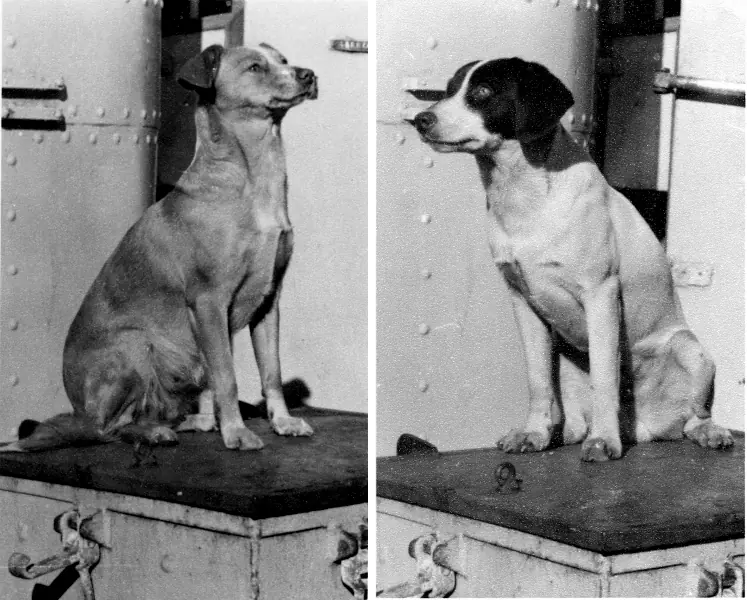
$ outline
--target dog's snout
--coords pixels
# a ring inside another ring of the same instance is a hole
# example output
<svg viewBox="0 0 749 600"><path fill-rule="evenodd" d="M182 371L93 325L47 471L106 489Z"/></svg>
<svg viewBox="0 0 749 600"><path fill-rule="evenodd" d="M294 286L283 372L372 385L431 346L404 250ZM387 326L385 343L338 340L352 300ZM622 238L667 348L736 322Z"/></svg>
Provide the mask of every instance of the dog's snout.
<svg viewBox="0 0 749 600"><path fill-rule="evenodd" d="M308 83L312 81L315 76L313 71L309 69L296 67L296 78L300 81L304 83Z"/></svg>
<svg viewBox="0 0 749 600"><path fill-rule="evenodd" d="M414 119L414 124L418 131L423 134L429 131L437 122L437 116L432 112L428 111L424 111L416 115Z"/></svg>

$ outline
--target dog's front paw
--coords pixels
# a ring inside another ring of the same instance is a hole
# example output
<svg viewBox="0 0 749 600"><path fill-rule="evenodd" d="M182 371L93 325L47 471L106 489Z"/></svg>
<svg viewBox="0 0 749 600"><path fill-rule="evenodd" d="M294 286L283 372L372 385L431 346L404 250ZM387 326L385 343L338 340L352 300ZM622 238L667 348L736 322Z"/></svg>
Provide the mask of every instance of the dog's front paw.
<svg viewBox="0 0 749 600"><path fill-rule="evenodd" d="M622 455L622 445L620 440L612 438L606 439L602 437L590 437L583 442L582 447L581 460L589 462L602 462L614 459L619 459Z"/></svg>
<svg viewBox="0 0 749 600"><path fill-rule="evenodd" d="M226 427L222 427L222 435L226 448L241 450L256 450L261 449L264 445L261 439L243 425L231 425Z"/></svg>
<svg viewBox="0 0 749 600"><path fill-rule="evenodd" d="M309 436L313 435L313 430L303 419L289 416L285 416L283 417L275 417L271 419L271 426L277 434L287 436Z"/></svg>
<svg viewBox="0 0 749 600"><path fill-rule="evenodd" d="M733 446L734 442L732 435L728 429L715 424L709 420L705 420L695 427L687 431L685 429L685 434L688 438L702 447L716 449L727 449Z"/></svg>
<svg viewBox="0 0 749 600"><path fill-rule="evenodd" d="M545 450L548 446L550 441L550 434L547 432L512 430L502 438L497 444L499 448L506 452L512 453L537 452Z"/></svg>
<svg viewBox="0 0 749 600"><path fill-rule="evenodd" d="M155 426L145 432L145 439L147 443L154 446L157 445L174 445L178 443L177 435L174 430L167 426L158 425L160 426Z"/></svg>

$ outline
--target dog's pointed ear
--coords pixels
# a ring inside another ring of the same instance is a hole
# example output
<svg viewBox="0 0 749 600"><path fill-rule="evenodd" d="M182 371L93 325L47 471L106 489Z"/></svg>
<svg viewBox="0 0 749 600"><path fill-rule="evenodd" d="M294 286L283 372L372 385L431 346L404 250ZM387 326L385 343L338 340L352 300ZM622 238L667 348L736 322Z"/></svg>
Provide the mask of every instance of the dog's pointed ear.
<svg viewBox="0 0 749 600"><path fill-rule="evenodd" d="M515 129L518 140L522 142L532 141L553 127L574 103L573 95L564 84L545 67L537 63L528 62L518 75L516 107L516 118Z"/></svg>
<svg viewBox="0 0 749 600"><path fill-rule="evenodd" d="M214 91L215 78L219 68L221 58L224 52L224 48L219 45L211 45L200 53L189 60L182 66L177 76L177 81L185 88L196 91L202 96L209 94Z"/></svg>

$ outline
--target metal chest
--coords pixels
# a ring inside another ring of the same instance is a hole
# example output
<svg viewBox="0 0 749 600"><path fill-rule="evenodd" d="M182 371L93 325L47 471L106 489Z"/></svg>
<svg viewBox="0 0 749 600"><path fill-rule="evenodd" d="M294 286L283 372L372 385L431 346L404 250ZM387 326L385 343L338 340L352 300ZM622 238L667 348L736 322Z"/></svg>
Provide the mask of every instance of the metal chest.
<svg viewBox="0 0 749 600"><path fill-rule="evenodd" d="M86 449L72 449L36 455L1 455L0 460L0 544L4 550L3 563L12 566L0 574L0 597L9 600L43 597L90 600L77 580L90 574L95 598L110 600L183 600L187 598L218 598L250 600L289 598L313 600L363 598L362 574L367 566L366 503L367 491L366 416L306 408L304 416L316 430L314 437L288 439L273 435L264 419L252 419L247 423L267 444L261 452L226 451L217 433L184 435L177 447L155 449L153 454L135 459L132 447L118 443ZM79 533L86 552L94 553L93 569L79 562L60 570L67 555L52 524L58 516L56 527L69 540ZM51 571L32 581L10 576L12 572L35 576L46 568Z"/></svg>
<svg viewBox="0 0 749 600"><path fill-rule="evenodd" d="M430 104L426 99L443 89L457 68L472 60L515 56L543 63L571 89L577 102L562 121L584 145L592 127L593 80L598 3L593 1L484 2L480 0L400 2L384 0L378 3L377 174L377 256L378 454L393 453L397 436L405 430L426 438L445 449L487 445L521 421L527 402L524 363L509 299L488 251L484 215L485 198L473 156L435 153L420 141L408 119ZM465 419L466 414L479 415L489 412L504 419Z"/></svg>
<svg viewBox="0 0 749 600"><path fill-rule="evenodd" d="M647 597L742 596L744 591L744 435L737 433L735 449L725 452L703 449L690 442L652 443L633 446L622 460L609 463L584 463L579 460L579 446L569 446L531 455L507 455L494 449L486 449L380 458L377 465L377 590L387 590L382 597L420 597L412 593L432 588L431 597L490 598L511 597Z"/></svg>
<svg viewBox="0 0 749 600"><path fill-rule="evenodd" d="M89 285L123 234L153 199L159 114L160 0L97 3L63 0L56 2L10 0L3 3L2 200L0 306L0 390L2 398L0 439L11 439L15 432L9 428L22 418L44 418L68 408L61 376L61 355L67 329Z"/></svg>

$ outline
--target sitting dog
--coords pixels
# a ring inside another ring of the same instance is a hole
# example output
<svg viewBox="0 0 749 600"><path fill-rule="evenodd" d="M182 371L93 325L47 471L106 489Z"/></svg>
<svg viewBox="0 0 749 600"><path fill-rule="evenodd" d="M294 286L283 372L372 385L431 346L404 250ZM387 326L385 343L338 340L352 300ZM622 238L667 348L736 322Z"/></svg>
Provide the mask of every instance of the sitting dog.
<svg viewBox="0 0 749 600"><path fill-rule="evenodd" d="M122 439L154 445L176 443L175 430L216 429L215 406L225 447L243 450L262 448L262 441L244 425L239 409L230 335L249 325L270 423L277 434L309 436L313 431L304 420L290 416L282 393L279 357L279 297L281 282L292 252L292 229L287 212L287 180L280 122L289 109L307 99L317 98L317 78L310 69L291 66L277 50L264 44L254 49L211 46L185 64L178 76L180 83L198 94L196 113L197 149L193 160L170 194L149 208L124 237L95 280L69 330L63 356L63 382L74 411L39 424L29 436L0 449L4 451L29 451Z"/></svg>
<svg viewBox="0 0 749 600"><path fill-rule="evenodd" d="M448 83L445 97L415 117L414 124L424 141L437 151L474 153L486 192L489 242L493 258L507 281L524 349L529 379L530 405L524 428L509 432L497 445L507 452L543 451L560 425L564 444L582 442L582 460L591 461L613 460L622 456L622 439L639 442L686 437L705 447L728 448L734 443L729 431L711 422L710 411L713 399L714 364L686 324L673 284L666 254L647 224L624 196L609 186L593 162L558 122L575 101L567 88L542 65L515 58L472 62L460 68Z"/></svg>

